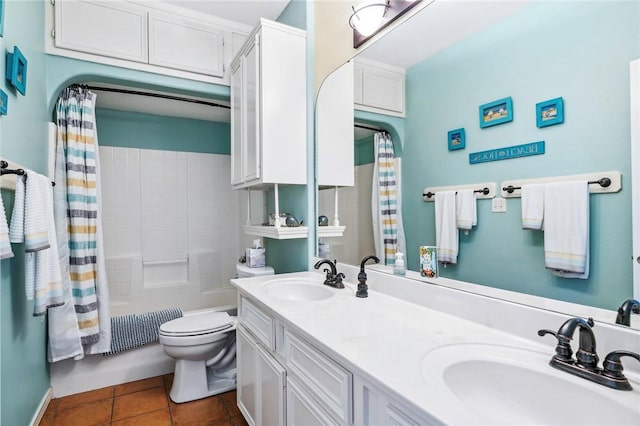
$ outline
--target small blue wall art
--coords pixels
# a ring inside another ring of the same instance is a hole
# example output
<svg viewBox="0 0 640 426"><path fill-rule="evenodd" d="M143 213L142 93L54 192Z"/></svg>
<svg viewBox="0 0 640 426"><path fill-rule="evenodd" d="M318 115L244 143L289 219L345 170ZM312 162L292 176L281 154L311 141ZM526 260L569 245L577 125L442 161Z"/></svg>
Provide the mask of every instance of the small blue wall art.
<svg viewBox="0 0 640 426"><path fill-rule="evenodd" d="M563 123L564 119L563 97L559 97L536 104L536 124L538 128L540 128Z"/></svg>
<svg viewBox="0 0 640 426"><path fill-rule="evenodd" d="M479 106L479 115L480 127L484 128L512 121L513 119L513 111L512 100L511 96L506 98L500 99Z"/></svg>
<svg viewBox="0 0 640 426"><path fill-rule="evenodd" d="M27 60L17 46L14 46L13 52L7 52L6 57L6 78L22 95L26 95L27 75Z"/></svg>
<svg viewBox="0 0 640 426"><path fill-rule="evenodd" d="M465 148L465 131L463 127L458 129L452 130L448 132L448 151L463 149Z"/></svg>

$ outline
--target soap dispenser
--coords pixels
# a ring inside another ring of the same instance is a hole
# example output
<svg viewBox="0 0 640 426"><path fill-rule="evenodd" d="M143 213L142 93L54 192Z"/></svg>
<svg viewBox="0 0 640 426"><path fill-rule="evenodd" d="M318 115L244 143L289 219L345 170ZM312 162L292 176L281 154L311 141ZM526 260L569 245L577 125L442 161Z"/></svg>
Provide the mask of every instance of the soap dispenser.
<svg viewBox="0 0 640 426"><path fill-rule="evenodd" d="M404 254L400 252L396 252L395 257L395 262L393 272L395 275L399 275L404 276L406 273L406 268L404 258Z"/></svg>

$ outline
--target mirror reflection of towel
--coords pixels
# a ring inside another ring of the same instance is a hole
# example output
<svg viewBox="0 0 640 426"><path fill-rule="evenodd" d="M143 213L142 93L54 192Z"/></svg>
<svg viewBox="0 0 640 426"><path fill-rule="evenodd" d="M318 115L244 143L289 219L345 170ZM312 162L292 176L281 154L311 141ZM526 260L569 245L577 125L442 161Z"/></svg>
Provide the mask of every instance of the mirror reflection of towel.
<svg viewBox="0 0 640 426"><path fill-rule="evenodd" d="M445 263L457 264L458 246L458 230L456 226L456 208L455 191L440 191L435 194L435 202L436 242L438 261Z"/></svg>
<svg viewBox="0 0 640 426"><path fill-rule="evenodd" d="M554 270L555 275L566 278L577 278L586 279L589 275L589 190L587 181L547 183L544 190L544 235L545 267Z"/></svg>

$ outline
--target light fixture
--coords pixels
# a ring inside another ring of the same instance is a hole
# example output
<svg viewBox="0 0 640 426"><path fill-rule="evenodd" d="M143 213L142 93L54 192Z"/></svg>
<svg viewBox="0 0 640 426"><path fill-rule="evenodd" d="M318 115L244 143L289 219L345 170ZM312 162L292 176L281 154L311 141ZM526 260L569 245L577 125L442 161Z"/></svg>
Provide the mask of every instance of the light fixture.
<svg viewBox="0 0 640 426"><path fill-rule="evenodd" d="M380 0L369 0L361 3L356 7L352 7L353 13L349 19L349 25L362 36L367 37L375 33L380 27L389 5L388 1Z"/></svg>
<svg viewBox="0 0 640 426"><path fill-rule="evenodd" d="M380 31L388 26L403 14L424 0L365 0L360 2L356 7L352 6L353 13L349 19L349 24L352 29L353 27L354 49L360 46ZM427 0L428 5L435 0Z"/></svg>

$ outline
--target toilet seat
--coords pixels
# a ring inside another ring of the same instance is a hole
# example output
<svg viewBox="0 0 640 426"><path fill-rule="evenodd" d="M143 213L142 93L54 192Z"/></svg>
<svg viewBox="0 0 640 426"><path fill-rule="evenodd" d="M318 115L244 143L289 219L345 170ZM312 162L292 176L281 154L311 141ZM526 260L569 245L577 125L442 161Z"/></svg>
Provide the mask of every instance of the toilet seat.
<svg viewBox="0 0 640 426"><path fill-rule="evenodd" d="M230 316L225 312L212 312L208 313L190 315L169 321L161 325L159 331L160 336L173 337L181 337L200 336L229 331L235 328L236 319Z"/></svg>

